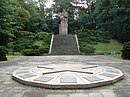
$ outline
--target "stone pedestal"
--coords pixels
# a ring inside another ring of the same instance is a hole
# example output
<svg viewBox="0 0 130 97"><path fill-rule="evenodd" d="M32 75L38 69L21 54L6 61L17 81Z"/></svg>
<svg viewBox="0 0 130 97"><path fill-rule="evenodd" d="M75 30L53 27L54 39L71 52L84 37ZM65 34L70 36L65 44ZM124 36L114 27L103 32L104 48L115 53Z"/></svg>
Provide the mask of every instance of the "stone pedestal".
<svg viewBox="0 0 130 97"><path fill-rule="evenodd" d="M59 24L59 34L68 34L68 24L66 23L63 23Z"/></svg>

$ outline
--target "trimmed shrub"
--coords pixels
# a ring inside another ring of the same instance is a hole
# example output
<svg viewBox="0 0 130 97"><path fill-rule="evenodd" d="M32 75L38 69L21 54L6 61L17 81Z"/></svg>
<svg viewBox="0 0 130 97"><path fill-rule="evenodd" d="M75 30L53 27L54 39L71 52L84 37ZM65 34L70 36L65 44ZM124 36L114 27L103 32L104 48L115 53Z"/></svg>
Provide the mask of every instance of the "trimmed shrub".
<svg viewBox="0 0 130 97"><path fill-rule="evenodd" d="M130 42L128 42L124 44L122 52L122 58L125 59L129 59L130 61Z"/></svg>
<svg viewBox="0 0 130 97"><path fill-rule="evenodd" d="M40 32L36 34L35 34L33 38L33 40L41 40L47 43L50 43L51 39L51 33L44 32Z"/></svg>
<svg viewBox="0 0 130 97"><path fill-rule="evenodd" d="M13 52L19 52L23 54L23 55L32 56L36 56L41 55L45 53L48 53L49 51L49 47L51 39L51 34L49 33L44 32L41 32L33 34L31 36L20 38L13 43L14 47L13 45Z"/></svg>
<svg viewBox="0 0 130 97"><path fill-rule="evenodd" d="M28 56L38 56L43 54L44 53L48 53L48 48L46 47L41 47L37 49L25 49L21 51L23 55Z"/></svg>
<svg viewBox="0 0 130 97"><path fill-rule="evenodd" d="M4 46L0 46L0 61L7 61L6 53L7 54L8 53L8 49Z"/></svg>
<svg viewBox="0 0 130 97"><path fill-rule="evenodd" d="M14 44L13 49L14 52L21 52L21 50L25 49L32 48L32 46L33 40L24 38L20 38L22 39L19 39L12 44Z"/></svg>
<svg viewBox="0 0 130 97"><path fill-rule="evenodd" d="M105 43L109 43L111 38L108 32L101 31L95 30L81 29L77 31L76 30L77 37L78 35L79 42L85 42L85 43L94 45L98 43L98 42Z"/></svg>
<svg viewBox="0 0 130 97"><path fill-rule="evenodd" d="M80 46L80 51L84 53L94 53L95 52L95 48L94 47L90 45L85 43L81 43Z"/></svg>
<svg viewBox="0 0 130 97"><path fill-rule="evenodd" d="M25 49L21 51L23 55L28 56L36 56L40 55L40 54L39 50L35 49Z"/></svg>

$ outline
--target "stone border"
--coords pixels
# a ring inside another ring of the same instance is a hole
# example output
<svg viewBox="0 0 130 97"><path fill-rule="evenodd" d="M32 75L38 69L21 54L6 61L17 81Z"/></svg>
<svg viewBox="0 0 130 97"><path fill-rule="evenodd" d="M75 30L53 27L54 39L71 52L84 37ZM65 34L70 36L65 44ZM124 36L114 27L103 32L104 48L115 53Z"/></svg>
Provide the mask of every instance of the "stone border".
<svg viewBox="0 0 130 97"><path fill-rule="evenodd" d="M51 41L50 45L49 54L51 54L53 41L54 37L53 33L52 35Z"/></svg>
<svg viewBox="0 0 130 97"><path fill-rule="evenodd" d="M121 80L125 77L123 75L121 76L120 77L113 80L102 82L87 84L83 84L79 85L81 84L67 85L55 85L47 84L39 83L28 81L22 80L14 76L12 76L12 79L21 83L25 85L38 87L52 89L87 89L96 87L110 85L114 84L113 81L115 81L116 82Z"/></svg>
<svg viewBox="0 0 130 97"><path fill-rule="evenodd" d="M79 55L80 53L80 48L78 40L76 33L75 35L76 41L78 49Z"/></svg>

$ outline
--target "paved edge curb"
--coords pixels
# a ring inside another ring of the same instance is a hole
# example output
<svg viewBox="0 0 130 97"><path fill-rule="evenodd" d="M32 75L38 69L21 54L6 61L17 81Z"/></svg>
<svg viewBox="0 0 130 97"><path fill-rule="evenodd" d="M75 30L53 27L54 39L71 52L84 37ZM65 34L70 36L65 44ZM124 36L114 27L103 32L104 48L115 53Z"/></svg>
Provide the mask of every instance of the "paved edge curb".
<svg viewBox="0 0 130 97"><path fill-rule="evenodd" d="M33 82L29 81L21 80L18 78L14 76L12 76L12 79L21 83L25 85L38 87L52 89L76 89L74 88L79 89L87 89L97 87L106 85L110 85L111 83L111 85L116 83L118 81L122 80L124 77L124 75L121 76L112 80L101 82L97 83L87 84L79 85L81 84L77 85L52 85L40 83Z"/></svg>

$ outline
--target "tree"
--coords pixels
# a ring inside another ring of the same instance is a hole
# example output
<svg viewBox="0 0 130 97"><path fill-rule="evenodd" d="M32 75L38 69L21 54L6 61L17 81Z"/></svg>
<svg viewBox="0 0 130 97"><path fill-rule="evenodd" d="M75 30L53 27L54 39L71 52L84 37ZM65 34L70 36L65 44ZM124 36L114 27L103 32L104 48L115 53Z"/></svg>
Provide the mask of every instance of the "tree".
<svg viewBox="0 0 130 97"><path fill-rule="evenodd" d="M44 14L40 13L41 12L38 7L34 1L32 1L26 4L25 5L25 9L29 11L30 17L30 19L26 22L26 26L25 30L32 32L36 32L34 33L38 32L43 31L49 31L48 25L47 25Z"/></svg>
<svg viewBox="0 0 130 97"><path fill-rule="evenodd" d="M129 17L130 13L130 1L128 0L98 0L95 2L95 6L94 15L96 18L96 22L98 29L101 29L102 30L111 32L113 37L114 38L121 42L125 42L130 41L130 36L129 32L130 28L130 21L129 23L130 19Z"/></svg>
<svg viewBox="0 0 130 97"><path fill-rule="evenodd" d="M9 41L12 36L13 38L13 36L12 29L13 31L12 26L12 15L10 14L12 11L12 6L10 6L9 1L5 0L0 0L0 45L2 45L6 46Z"/></svg>

